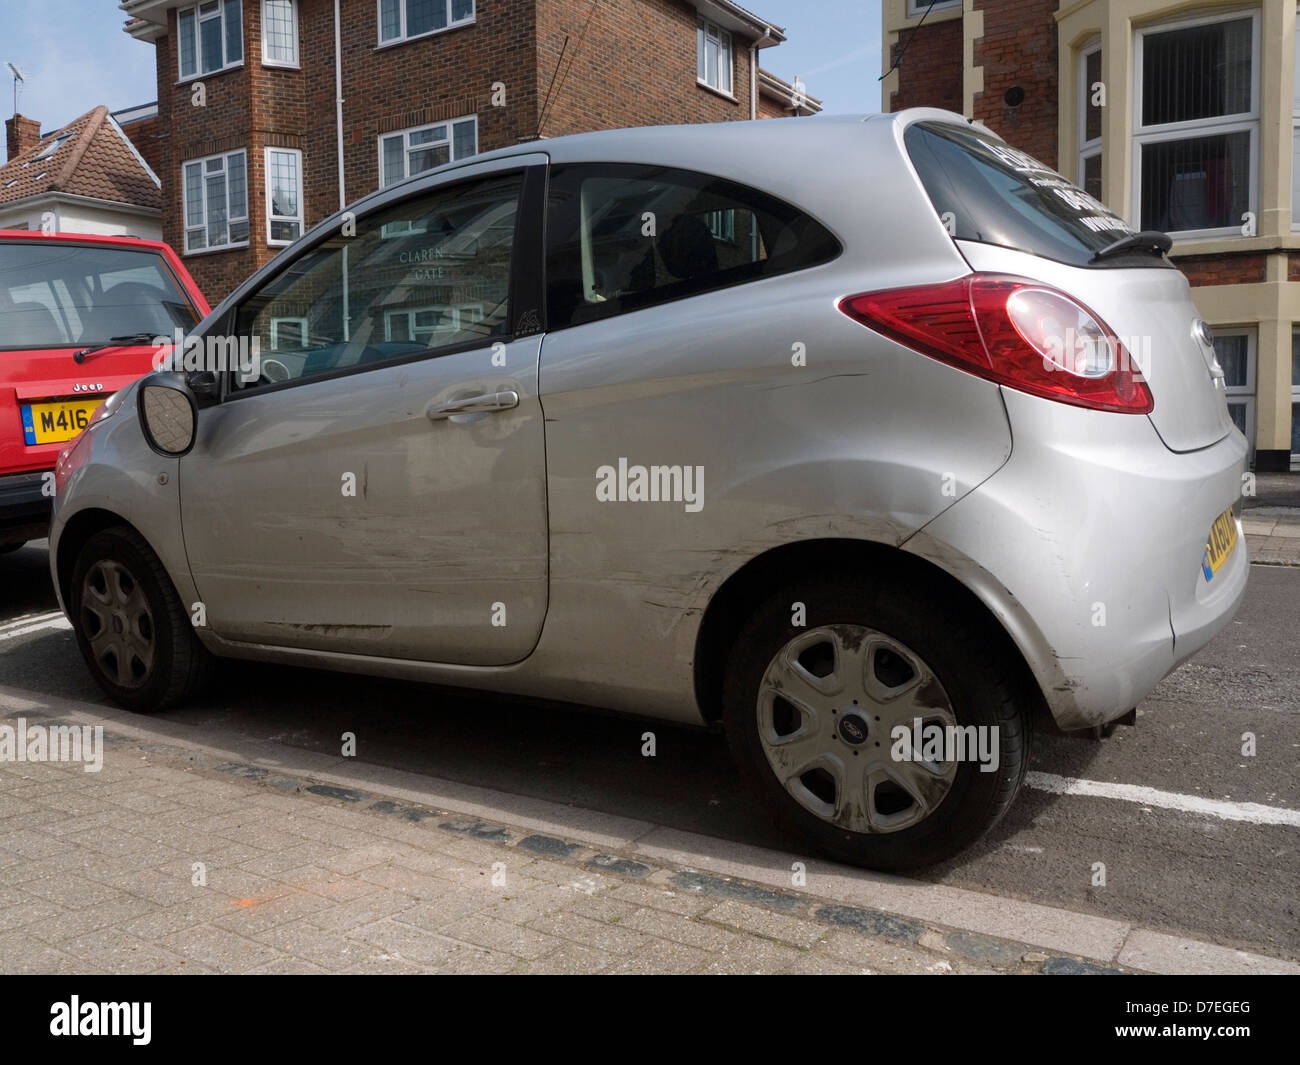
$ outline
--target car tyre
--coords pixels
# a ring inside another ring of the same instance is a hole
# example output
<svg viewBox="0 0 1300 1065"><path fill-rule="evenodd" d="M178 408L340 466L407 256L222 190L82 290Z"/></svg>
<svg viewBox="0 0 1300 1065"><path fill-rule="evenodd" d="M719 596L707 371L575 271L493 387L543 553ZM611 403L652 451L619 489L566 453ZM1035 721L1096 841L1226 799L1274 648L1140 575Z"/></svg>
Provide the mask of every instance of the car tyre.
<svg viewBox="0 0 1300 1065"><path fill-rule="evenodd" d="M891 872L930 866L953 856L989 830L1012 804L1023 782L1028 757L1031 714L1028 694L1013 661L987 638L988 621L954 604L951 592L923 574L908 579L846 575L795 581L774 593L752 613L734 642L723 685L724 724L743 777L783 831L847 863ZM997 770L984 773L973 759L899 761L891 730L912 716L924 724L996 727Z"/></svg>
<svg viewBox="0 0 1300 1065"><path fill-rule="evenodd" d="M95 680L109 697L128 709L144 713L160 711L184 701L201 690L210 675L214 658L194 634L189 616L159 558L135 530L122 524L94 534L81 549L72 573L69 591L69 608L77 643Z"/></svg>

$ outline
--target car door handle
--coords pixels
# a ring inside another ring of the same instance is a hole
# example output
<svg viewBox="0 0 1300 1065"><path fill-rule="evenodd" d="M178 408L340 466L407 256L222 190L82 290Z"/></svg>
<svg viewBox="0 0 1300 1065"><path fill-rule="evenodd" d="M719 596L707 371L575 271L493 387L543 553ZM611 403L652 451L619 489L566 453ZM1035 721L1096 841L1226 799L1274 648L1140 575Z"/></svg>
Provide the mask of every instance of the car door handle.
<svg viewBox="0 0 1300 1065"><path fill-rule="evenodd" d="M427 415L430 420L442 420L458 415L496 412L518 407L520 397L516 391L510 390L461 398L428 408Z"/></svg>

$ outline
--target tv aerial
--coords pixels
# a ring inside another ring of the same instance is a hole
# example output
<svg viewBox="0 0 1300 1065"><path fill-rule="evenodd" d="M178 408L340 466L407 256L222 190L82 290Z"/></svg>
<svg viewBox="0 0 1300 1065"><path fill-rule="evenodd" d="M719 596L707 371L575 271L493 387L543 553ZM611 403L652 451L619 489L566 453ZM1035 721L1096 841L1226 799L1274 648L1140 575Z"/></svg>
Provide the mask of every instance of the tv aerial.
<svg viewBox="0 0 1300 1065"><path fill-rule="evenodd" d="M17 100L20 90L19 86L25 84L25 73L18 65L12 62L6 62L6 66L13 79L13 110L15 115L17 115Z"/></svg>

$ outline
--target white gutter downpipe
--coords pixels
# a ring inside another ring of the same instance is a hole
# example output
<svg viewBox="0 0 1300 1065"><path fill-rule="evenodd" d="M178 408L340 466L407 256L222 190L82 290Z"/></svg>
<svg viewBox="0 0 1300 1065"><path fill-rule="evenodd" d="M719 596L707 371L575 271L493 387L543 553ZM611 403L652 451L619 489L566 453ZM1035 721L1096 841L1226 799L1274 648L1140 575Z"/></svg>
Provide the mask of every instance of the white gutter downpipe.
<svg viewBox="0 0 1300 1065"><path fill-rule="evenodd" d="M341 33L340 0L334 0L334 26L336 105L337 167L339 210L346 208L343 118L343 98L341 74ZM342 295L343 299L342 318L344 341L350 340L350 305L348 257L348 248L345 244L342 250Z"/></svg>
<svg viewBox="0 0 1300 1065"><path fill-rule="evenodd" d="M751 120L757 120L758 74L757 54L762 42L768 40L771 35L770 27L765 27L763 36L750 47L751 86L750 86Z"/></svg>
<svg viewBox="0 0 1300 1065"><path fill-rule="evenodd" d="M337 159L339 207L340 211L346 207L345 171L344 160L343 99L341 73L341 31L340 0L334 0L334 35L335 57L336 110Z"/></svg>

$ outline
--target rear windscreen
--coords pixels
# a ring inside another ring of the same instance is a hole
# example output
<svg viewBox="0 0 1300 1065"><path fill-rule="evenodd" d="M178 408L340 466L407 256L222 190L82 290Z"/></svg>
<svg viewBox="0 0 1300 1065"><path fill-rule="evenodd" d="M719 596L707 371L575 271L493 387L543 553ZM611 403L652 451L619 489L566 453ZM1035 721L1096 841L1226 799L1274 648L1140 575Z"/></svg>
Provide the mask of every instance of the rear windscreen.
<svg viewBox="0 0 1300 1065"><path fill-rule="evenodd" d="M196 324L200 316L160 255L152 250L81 245L53 241L37 242L0 241L0 351L88 346L106 343L112 337L144 333L171 336L177 327L187 331Z"/></svg>
<svg viewBox="0 0 1300 1065"><path fill-rule="evenodd" d="M954 238L1014 248L1072 265L1172 267L1164 258L1134 251L1092 264L1093 255L1134 230L1097 200L1027 154L976 131L944 123L924 122L911 125L903 135L908 154L937 213Z"/></svg>

